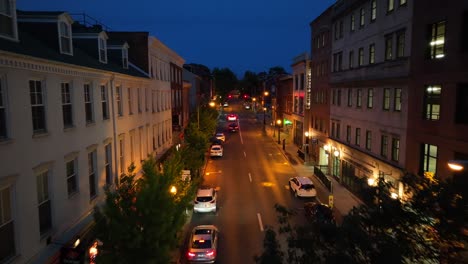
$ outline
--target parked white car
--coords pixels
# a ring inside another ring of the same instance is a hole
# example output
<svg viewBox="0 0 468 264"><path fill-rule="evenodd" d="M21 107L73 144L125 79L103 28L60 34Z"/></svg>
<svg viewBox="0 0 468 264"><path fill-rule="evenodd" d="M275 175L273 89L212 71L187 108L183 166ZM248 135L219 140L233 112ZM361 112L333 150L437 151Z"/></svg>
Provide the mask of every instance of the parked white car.
<svg viewBox="0 0 468 264"><path fill-rule="evenodd" d="M289 179L289 183L290 189L294 194L297 197L316 197L316 190L314 185L311 179L307 177L294 177Z"/></svg>
<svg viewBox="0 0 468 264"><path fill-rule="evenodd" d="M210 187L203 187L199 189L198 188L196 199L195 197L194 206L194 212L198 212L202 213L209 212L216 212L217 208L217 194L215 189Z"/></svg>
<svg viewBox="0 0 468 264"><path fill-rule="evenodd" d="M210 149L210 156L213 157L223 157L223 147L220 145L212 145Z"/></svg>

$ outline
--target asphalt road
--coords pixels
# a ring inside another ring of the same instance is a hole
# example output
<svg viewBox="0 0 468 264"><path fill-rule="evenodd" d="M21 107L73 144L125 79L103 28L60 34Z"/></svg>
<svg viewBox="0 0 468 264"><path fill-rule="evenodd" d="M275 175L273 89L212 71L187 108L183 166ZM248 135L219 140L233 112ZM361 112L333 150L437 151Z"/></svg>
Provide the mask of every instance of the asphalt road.
<svg viewBox="0 0 468 264"><path fill-rule="evenodd" d="M255 114L250 110L244 110L241 104L233 104L224 111L239 114L239 132L228 132L226 129L228 122L220 122L218 129L226 134L223 158L209 159L204 178L204 184L216 187L218 191L217 213L199 214L193 214L190 227L205 224L213 224L217 226L220 232L217 263L227 264L254 263L253 256L262 254L264 231L268 225L278 230L277 214L273 206L277 203L298 211L297 222L303 222L302 210L305 200L295 198L289 191L288 178L295 176L295 172L282 153L276 142L262 133L263 121L255 119Z"/></svg>

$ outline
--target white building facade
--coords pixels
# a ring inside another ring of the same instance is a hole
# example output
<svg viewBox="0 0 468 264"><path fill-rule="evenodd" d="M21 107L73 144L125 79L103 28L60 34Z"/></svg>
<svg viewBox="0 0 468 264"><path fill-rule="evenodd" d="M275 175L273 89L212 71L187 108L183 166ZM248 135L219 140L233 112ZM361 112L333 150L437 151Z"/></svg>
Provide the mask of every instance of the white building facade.
<svg viewBox="0 0 468 264"><path fill-rule="evenodd" d="M59 249L85 230L92 221L93 208L104 200L104 187L117 184L120 176L133 163L139 173L142 161L149 157L160 157L172 146L171 96L169 63L183 64L183 60L169 48L159 49L161 43L154 38L149 39L147 48L151 58L157 57L162 59L154 61L154 69L141 69L133 64L128 54L139 48L123 42L116 58L108 53L111 46L105 31L96 33L96 56L75 44L72 27L73 20L66 12L26 12L16 15L14 0L10 12L13 24L13 34L0 34L0 100L2 135L0 139L0 208L2 213L0 218L1 248L0 263L48 263L56 260ZM31 27L47 27L57 30L46 39L39 39L27 29ZM153 70L160 74L150 74Z"/></svg>

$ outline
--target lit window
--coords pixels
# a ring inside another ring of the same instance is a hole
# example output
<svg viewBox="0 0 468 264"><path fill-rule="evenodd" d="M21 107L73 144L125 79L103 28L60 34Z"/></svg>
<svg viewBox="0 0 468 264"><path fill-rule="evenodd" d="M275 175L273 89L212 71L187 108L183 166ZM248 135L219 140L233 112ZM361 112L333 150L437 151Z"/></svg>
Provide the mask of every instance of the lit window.
<svg viewBox="0 0 468 264"><path fill-rule="evenodd" d="M360 10L360 27L363 27L365 23L365 10L366 9L362 8Z"/></svg>
<svg viewBox="0 0 468 264"><path fill-rule="evenodd" d="M359 48L358 53L358 66L363 66L364 58L364 50L363 48Z"/></svg>
<svg viewBox="0 0 468 264"><path fill-rule="evenodd" d="M405 47L405 31L402 31L397 33L397 44L396 57L399 58L404 57L405 53L404 51Z"/></svg>
<svg viewBox="0 0 468 264"><path fill-rule="evenodd" d="M367 108L373 108L373 88L369 88L368 90L367 99Z"/></svg>
<svg viewBox="0 0 468 264"><path fill-rule="evenodd" d="M426 144L422 144L421 149L422 147L422 159L423 161L421 165L422 165L422 172L425 173L429 173L434 174L436 173L437 165L438 147L434 145Z"/></svg>
<svg viewBox="0 0 468 264"><path fill-rule="evenodd" d="M394 99L394 111L401 111L402 103L402 89L400 88L395 88Z"/></svg>
<svg viewBox="0 0 468 264"><path fill-rule="evenodd" d="M355 17L354 12L352 15L351 13L351 18L350 25L351 31L355 31Z"/></svg>
<svg viewBox="0 0 468 264"><path fill-rule="evenodd" d="M351 107L352 105L352 90L350 87L348 90L348 99L347 103L348 107Z"/></svg>
<svg viewBox="0 0 468 264"><path fill-rule="evenodd" d="M375 62L375 44L371 44L369 47L369 64L374 64Z"/></svg>
<svg viewBox="0 0 468 264"><path fill-rule="evenodd" d="M390 108L390 89L388 88L384 88L383 99L383 110L389 110Z"/></svg>
<svg viewBox="0 0 468 264"><path fill-rule="evenodd" d="M432 86L427 86L425 87L424 96L424 116L426 120L439 120L440 116L441 93L442 86L438 85L434 85Z"/></svg>
<svg viewBox="0 0 468 264"><path fill-rule="evenodd" d="M369 130L367 130L366 133L366 148L367 150L371 150L372 136L372 132Z"/></svg>
<svg viewBox="0 0 468 264"><path fill-rule="evenodd" d="M445 50L445 38L446 22L444 21L440 21L442 22L435 23L431 25L431 34L429 42L429 46L430 56L428 56L432 59L439 59L444 57L445 55L444 48Z"/></svg>
<svg viewBox="0 0 468 264"><path fill-rule="evenodd" d="M109 114L108 99L108 95L107 88L105 85L101 85L101 100L102 112L102 116L104 120L109 119Z"/></svg>
<svg viewBox="0 0 468 264"><path fill-rule="evenodd" d="M387 35L385 38L385 60L389 60L393 59L393 39L392 35Z"/></svg>
<svg viewBox="0 0 468 264"><path fill-rule="evenodd" d="M361 89L357 89L356 107L361 107L362 105L362 91Z"/></svg>
<svg viewBox="0 0 468 264"><path fill-rule="evenodd" d="M377 11L377 7L376 0L372 0L371 3L371 21L375 21L376 19Z"/></svg>
<svg viewBox="0 0 468 264"><path fill-rule="evenodd" d="M387 157L388 149L388 136L386 135L382 135L381 138L381 153L380 153L382 157Z"/></svg>
<svg viewBox="0 0 468 264"><path fill-rule="evenodd" d="M387 3L387 12L390 12L394 10L394 0L388 0Z"/></svg>
<svg viewBox="0 0 468 264"><path fill-rule="evenodd" d="M359 146L360 144L360 134L361 130L360 128L356 128L355 133L355 145Z"/></svg>

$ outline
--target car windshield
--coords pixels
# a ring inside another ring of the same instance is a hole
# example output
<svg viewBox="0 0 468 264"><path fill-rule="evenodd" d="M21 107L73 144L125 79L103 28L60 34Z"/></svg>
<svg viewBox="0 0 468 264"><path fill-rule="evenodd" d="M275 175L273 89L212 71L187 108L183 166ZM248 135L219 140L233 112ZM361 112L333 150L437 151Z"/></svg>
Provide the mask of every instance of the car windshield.
<svg viewBox="0 0 468 264"><path fill-rule="evenodd" d="M221 150L221 148L219 147L212 147L212 150Z"/></svg>
<svg viewBox="0 0 468 264"><path fill-rule="evenodd" d="M209 202L213 200L214 199L210 196L200 196L196 198L196 201L199 202Z"/></svg>
<svg viewBox="0 0 468 264"><path fill-rule="evenodd" d="M194 240L192 244L192 248L197 249L207 249L212 247L212 245L211 240L206 240L202 239L196 240L198 239Z"/></svg>
<svg viewBox="0 0 468 264"><path fill-rule="evenodd" d="M312 184L305 184L301 186L301 189L308 190L315 188L314 187L314 185Z"/></svg>

